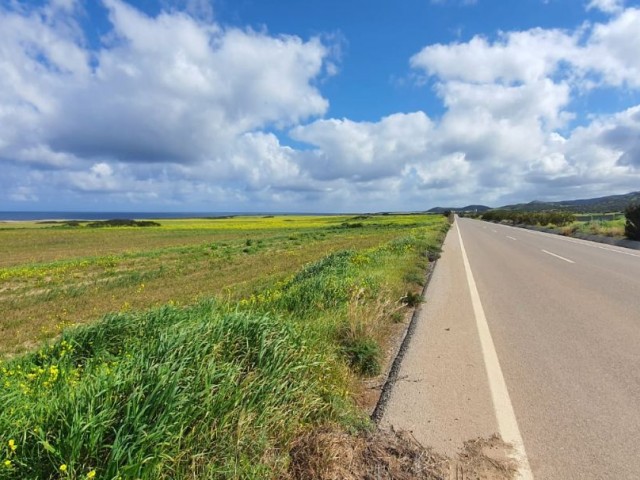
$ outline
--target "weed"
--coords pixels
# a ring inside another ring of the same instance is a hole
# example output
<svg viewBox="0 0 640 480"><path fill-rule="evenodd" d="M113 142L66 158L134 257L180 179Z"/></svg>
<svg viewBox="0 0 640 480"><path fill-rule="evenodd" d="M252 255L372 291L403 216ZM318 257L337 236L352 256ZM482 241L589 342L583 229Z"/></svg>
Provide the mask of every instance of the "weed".
<svg viewBox="0 0 640 480"><path fill-rule="evenodd" d="M423 302L422 295L419 293L408 291L404 297L402 297L402 302L409 307L415 307L419 305Z"/></svg>
<svg viewBox="0 0 640 480"><path fill-rule="evenodd" d="M424 275L424 271L418 270L412 270L405 275L404 280L408 283L423 286L425 281Z"/></svg>
<svg viewBox="0 0 640 480"><path fill-rule="evenodd" d="M352 368L359 373L366 376L374 376L379 374L381 369L380 361L381 353L378 343L373 338L362 337L351 340L343 345L343 350L347 357Z"/></svg>

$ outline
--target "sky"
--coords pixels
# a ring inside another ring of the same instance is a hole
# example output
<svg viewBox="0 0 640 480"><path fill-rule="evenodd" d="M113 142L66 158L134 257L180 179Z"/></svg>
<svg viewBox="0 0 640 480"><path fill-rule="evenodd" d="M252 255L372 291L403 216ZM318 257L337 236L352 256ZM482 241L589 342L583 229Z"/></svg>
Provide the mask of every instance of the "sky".
<svg viewBox="0 0 640 480"><path fill-rule="evenodd" d="M640 2L626 0L307 0L0 0L0 211L372 212L425 210L434 206L501 205L518 202L586 198L640 190Z"/></svg>

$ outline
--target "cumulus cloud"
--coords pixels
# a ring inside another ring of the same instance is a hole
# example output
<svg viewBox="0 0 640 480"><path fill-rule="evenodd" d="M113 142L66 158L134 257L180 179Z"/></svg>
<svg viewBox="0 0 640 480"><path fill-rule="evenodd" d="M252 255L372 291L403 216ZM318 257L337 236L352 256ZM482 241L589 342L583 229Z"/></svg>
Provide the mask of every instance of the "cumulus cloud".
<svg viewBox="0 0 640 480"><path fill-rule="evenodd" d="M420 160L426 151L433 124L423 112L406 114L395 114L384 118L377 122L354 122L347 119L339 120L334 119L317 121L309 125L299 126L292 130L291 137L319 147L308 154L301 155L304 159L303 166L315 178L323 180L345 178L355 181L363 181L394 176L398 174L408 162Z"/></svg>
<svg viewBox="0 0 640 480"><path fill-rule="evenodd" d="M597 80L601 85L614 86L626 85L636 88L640 87L640 58L636 53L636 47L640 41L640 9L628 8L607 22L579 28L572 32L554 29L548 30L539 28L523 31L501 33L494 42L477 35L468 42L462 43L428 45L410 59L412 67L445 81L457 80L472 83L491 83L514 84L528 83L550 78L564 78L575 82L579 80Z"/></svg>
<svg viewBox="0 0 640 480"><path fill-rule="evenodd" d="M272 182L267 173L296 175L295 168L284 168L282 152L276 152L270 135L255 133L268 128L287 128L311 117L322 115L329 105L314 83L326 73L331 48L315 37L306 41L294 36L275 36L247 29L227 28L172 9L152 18L121 0L104 0L112 27L98 48L89 48L80 28L77 2L56 0L41 7L0 7L0 124L0 160L33 168L66 169L69 189L101 190L118 191L122 180L114 177L109 165L130 164L129 171L146 172L151 178L161 172L161 164L191 165L203 176L209 166L226 181ZM201 2L188 2L191 9L198 9ZM254 155L258 160L254 163L246 159ZM140 164L157 165L153 170Z"/></svg>
<svg viewBox="0 0 640 480"><path fill-rule="evenodd" d="M537 81L549 77L557 68L560 60L574 54L576 38L560 30L546 30L537 28L530 31L502 33L496 41L492 42L481 36L476 36L466 43L441 44L429 45L409 59L413 68L425 70L429 74L443 79L479 83L497 82L510 83Z"/></svg>
<svg viewBox="0 0 640 480"><path fill-rule="evenodd" d="M582 69L600 76L602 83L606 85L640 88L640 57L637 53L637 47L640 43L640 8L628 8L607 23L595 25L585 45L570 61Z"/></svg>
<svg viewBox="0 0 640 480"><path fill-rule="evenodd" d="M469 188L500 193L505 199L529 192L537 196L567 196L578 187L583 195L588 192L605 193L611 188L620 190L637 188L640 178L637 171L640 134L634 117L637 107L621 113L602 114L571 130L576 113L571 111L572 100L598 87L639 89L640 68L634 46L640 44L640 10L632 8L621 10L620 3L598 2L599 7L616 14L606 22L582 26L573 31L536 29L516 32L501 32L493 42L479 35L464 43L428 45L410 59L411 66L436 81L434 87L447 109L434 129L437 140L431 145L442 154L462 153L471 166L467 176Z"/></svg>

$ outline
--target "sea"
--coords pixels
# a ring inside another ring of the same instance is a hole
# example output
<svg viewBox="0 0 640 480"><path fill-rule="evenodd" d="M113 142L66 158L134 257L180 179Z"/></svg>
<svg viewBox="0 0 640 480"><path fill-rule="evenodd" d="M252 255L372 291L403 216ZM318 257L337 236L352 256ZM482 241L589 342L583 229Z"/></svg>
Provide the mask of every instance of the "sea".
<svg viewBox="0 0 640 480"><path fill-rule="evenodd" d="M58 220L98 220L121 219L169 219L192 218L216 218L234 216L254 216L277 215L291 215L295 213L287 213L279 212L275 213L267 212L121 212L71 212L57 211L53 212L33 211L0 211L0 221L35 221ZM317 213L305 214L300 215L323 215Z"/></svg>
<svg viewBox="0 0 640 480"><path fill-rule="evenodd" d="M329 213L273 212L4 212L0 211L0 222L36 221L53 220L108 220L119 219L138 220L142 219L146 220L150 220L166 218L209 218L232 217L264 216L267 215L333 215Z"/></svg>

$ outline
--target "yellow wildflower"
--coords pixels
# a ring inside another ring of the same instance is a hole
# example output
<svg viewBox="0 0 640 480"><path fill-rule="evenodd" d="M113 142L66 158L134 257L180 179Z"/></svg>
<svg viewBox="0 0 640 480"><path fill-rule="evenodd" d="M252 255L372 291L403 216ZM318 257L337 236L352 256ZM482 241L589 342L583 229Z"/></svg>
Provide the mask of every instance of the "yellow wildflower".
<svg viewBox="0 0 640 480"><path fill-rule="evenodd" d="M4 466L7 468L9 468L13 465L12 464L11 460L5 460L4 462Z"/></svg>
<svg viewBox="0 0 640 480"><path fill-rule="evenodd" d="M15 451L17 448L16 444L15 446L15 441L14 439L10 439L8 443L9 447L12 450L10 451Z"/></svg>
<svg viewBox="0 0 640 480"><path fill-rule="evenodd" d="M96 471L94 470L92 470L88 472L87 477L88 479L92 479L95 478L96 474Z"/></svg>
<svg viewBox="0 0 640 480"><path fill-rule="evenodd" d="M62 464L61 466L60 464L59 470L62 472L66 472L67 470L67 466L66 464Z"/></svg>

